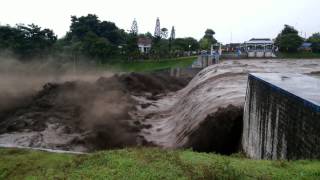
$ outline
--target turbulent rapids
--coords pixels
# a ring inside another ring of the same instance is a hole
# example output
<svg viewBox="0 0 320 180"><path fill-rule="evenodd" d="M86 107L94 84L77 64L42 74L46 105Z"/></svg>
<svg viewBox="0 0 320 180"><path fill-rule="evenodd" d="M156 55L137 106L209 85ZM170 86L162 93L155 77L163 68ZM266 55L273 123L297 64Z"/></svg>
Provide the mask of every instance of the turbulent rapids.
<svg viewBox="0 0 320 180"><path fill-rule="evenodd" d="M144 74L125 74L106 77L96 77L94 81L79 79L75 81L62 81L46 83L41 81L42 88L35 88L30 91L24 91L22 86L19 92L11 93L5 89L0 89L3 93L0 97L0 144L5 145L55 149L87 152L102 149L120 148L131 146L157 146L165 148L192 148L198 151L214 151L227 154L238 151L242 130L242 116L247 84L247 76L249 72L274 72L307 74L313 76L320 76L320 60L242 60L240 61L225 61L202 70L192 80L188 77L171 77L162 73ZM2 77L0 83L4 85L6 80Z"/></svg>

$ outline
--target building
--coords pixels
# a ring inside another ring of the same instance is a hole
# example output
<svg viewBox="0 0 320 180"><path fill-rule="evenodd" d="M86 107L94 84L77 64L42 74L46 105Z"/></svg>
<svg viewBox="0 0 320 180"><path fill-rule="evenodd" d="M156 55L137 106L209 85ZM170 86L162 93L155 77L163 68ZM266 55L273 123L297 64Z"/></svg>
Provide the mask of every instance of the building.
<svg viewBox="0 0 320 180"><path fill-rule="evenodd" d="M298 49L299 51L303 51L312 52L312 43L304 42Z"/></svg>
<svg viewBox="0 0 320 180"><path fill-rule="evenodd" d="M239 50L241 46L241 44L239 43L229 43L231 44L226 44L224 47L224 51L227 52L234 52Z"/></svg>
<svg viewBox="0 0 320 180"><path fill-rule="evenodd" d="M152 45L152 39L147 37L142 37L138 38L138 47L140 52L146 54L148 54L150 52Z"/></svg>
<svg viewBox="0 0 320 180"><path fill-rule="evenodd" d="M270 39L264 38L266 39L259 39L253 38L243 44L243 48L247 53L249 58L250 57L256 57L260 58L265 57L274 57L274 42Z"/></svg>

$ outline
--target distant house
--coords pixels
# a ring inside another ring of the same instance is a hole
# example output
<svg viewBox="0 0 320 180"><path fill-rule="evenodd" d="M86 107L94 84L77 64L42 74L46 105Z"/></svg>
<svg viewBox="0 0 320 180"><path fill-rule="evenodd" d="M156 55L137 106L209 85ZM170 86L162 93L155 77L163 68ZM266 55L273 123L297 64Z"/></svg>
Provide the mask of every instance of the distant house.
<svg viewBox="0 0 320 180"><path fill-rule="evenodd" d="M274 55L273 53L275 48L274 47L274 42L270 39L266 38L256 39L258 38L253 38L248 41L247 41L243 44L244 48L248 55L248 57L273 57Z"/></svg>
<svg viewBox="0 0 320 180"><path fill-rule="evenodd" d="M240 43L229 43L231 44L226 44L224 47L224 51L229 52L234 52L240 49L241 45Z"/></svg>
<svg viewBox="0 0 320 180"><path fill-rule="evenodd" d="M312 52L312 43L305 42L297 49L300 51L305 51Z"/></svg>
<svg viewBox="0 0 320 180"><path fill-rule="evenodd" d="M146 54L150 52L152 45L152 39L147 37L139 37L138 40L138 46L139 50L141 53L145 53Z"/></svg>

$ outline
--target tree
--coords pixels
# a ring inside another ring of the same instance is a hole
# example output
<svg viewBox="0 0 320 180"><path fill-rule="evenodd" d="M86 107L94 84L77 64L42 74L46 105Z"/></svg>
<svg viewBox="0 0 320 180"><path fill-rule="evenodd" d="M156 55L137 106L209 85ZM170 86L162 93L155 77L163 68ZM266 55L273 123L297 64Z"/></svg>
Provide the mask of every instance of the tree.
<svg viewBox="0 0 320 180"><path fill-rule="evenodd" d="M55 42L56 42L57 38L55 34L54 34L52 30L46 29L41 30L41 27L38 26L33 24L31 24L27 26L22 25L18 25L17 27L24 35L24 39L25 47L27 47L28 48L24 50L27 50L30 56L33 56L37 54L40 55L48 54L48 52Z"/></svg>
<svg viewBox="0 0 320 180"><path fill-rule="evenodd" d="M199 41L200 47L202 50L206 50L210 49L212 43L210 43L209 39L205 38L203 38Z"/></svg>
<svg viewBox="0 0 320 180"><path fill-rule="evenodd" d="M215 32L211 29L207 29L205 32L205 33L204 37L200 40L199 45L200 43L200 48L204 50L206 50L210 49L211 45L218 43L216 42L218 41L214 38Z"/></svg>
<svg viewBox="0 0 320 180"><path fill-rule="evenodd" d="M208 37L212 37L216 34L215 33L212 29L207 29L205 32L205 36Z"/></svg>
<svg viewBox="0 0 320 180"><path fill-rule="evenodd" d="M172 26L170 37L171 40L174 40L176 35L174 26Z"/></svg>
<svg viewBox="0 0 320 180"><path fill-rule="evenodd" d="M153 37L151 33L149 32L148 32L144 34L144 36L152 39Z"/></svg>
<svg viewBox="0 0 320 180"><path fill-rule="evenodd" d="M117 27L115 23L107 21L102 21L99 25L99 33L97 34L100 38L101 37L108 39L113 45L117 46L124 43L125 42L125 38L126 34L124 30Z"/></svg>
<svg viewBox="0 0 320 180"><path fill-rule="evenodd" d="M171 31L171 32L169 40L169 52L172 53L172 44L175 39L175 29L173 25Z"/></svg>
<svg viewBox="0 0 320 180"><path fill-rule="evenodd" d="M161 38L162 38L166 39L168 36L168 29L166 28L161 28Z"/></svg>
<svg viewBox="0 0 320 180"><path fill-rule="evenodd" d="M51 50L54 44L57 40L57 36L53 32L52 30L47 29L43 29L37 25L31 24L26 26L21 24L14 27L10 27L9 25L5 26L0 26L0 50L8 50L13 52L14 54L23 59L32 58L47 55Z"/></svg>
<svg viewBox="0 0 320 180"><path fill-rule="evenodd" d="M118 46L122 46L127 43L128 37L127 39L128 34L124 30L120 29L112 22L104 21L100 21L96 15L92 14L88 14L87 16L83 16L79 17L73 16L71 18L71 23L70 30L65 37L65 41L67 41L66 45L72 47L82 48L81 52L85 55L89 57L96 58L106 58L120 53ZM137 26L133 28L135 28L135 32L131 33L137 33ZM78 44L75 46L71 45L73 44ZM133 24L137 25L136 23Z"/></svg>
<svg viewBox="0 0 320 180"><path fill-rule="evenodd" d="M101 30L100 31L99 24L101 23L97 16L92 14L88 14L87 16L83 16L79 17L79 18L75 16L71 16L71 21L70 30L68 34L66 35L70 36L70 39L73 38L80 40L82 40L88 32L91 32L95 34L99 34Z"/></svg>
<svg viewBox="0 0 320 180"><path fill-rule="evenodd" d="M287 25L283 25L285 26L283 30L282 29L281 34L298 34L298 32L293 26Z"/></svg>
<svg viewBox="0 0 320 180"><path fill-rule="evenodd" d="M78 18L79 17L73 16L71 18L71 23L70 30L67 34L69 40L70 39L82 40L88 32L91 32L95 34L100 37L106 38L107 39L113 44L117 45L123 43L124 41L123 33L124 31L118 28L113 22L103 21L101 22L96 15L90 14L86 15L88 16L82 16Z"/></svg>
<svg viewBox="0 0 320 180"><path fill-rule="evenodd" d="M160 38L161 36L160 22L159 18L157 18L156 23L154 35L155 38Z"/></svg>
<svg viewBox="0 0 320 180"><path fill-rule="evenodd" d="M320 52L320 33L315 33L306 40L311 43L312 43L312 48L313 52Z"/></svg>
<svg viewBox="0 0 320 180"><path fill-rule="evenodd" d="M303 38L298 35L298 31L294 29L294 27L293 26L285 25L284 29L281 32L277 37L275 43L279 48L280 51L283 52L296 52L303 42Z"/></svg>
<svg viewBox="0 0 320 180"><path fill-rule="evenodd" d="M135 34L131 33L127 36L126 40L126 44L124 48L125 52L126 56L127 54L128 59L133 59L138 58L139 54L140 54L139 51L137 43L138 41L138 36Z"/></svg>
<svg viewBox="0 0 320 180"><path fill-rule="evenodd" d="M173 39L172 48L174 51L195 51L199 50L199 44L197 40L191 37L186 37L188 38L176 38L174 41ZM190 49L189 47L190 45Z"/></svg>
<svg viewBox="0 0 320 180"><path fill-rule="evenodd" d="M110 42L106 38L97 36L96 34L92 32L88 32L84 37L83 41L81 44L81 49L87 56L95 58L105 58L109 56L114 53L111 51L115 51L115 47L112 46Z"/></svg>
<svg viewBox="0 0 320 180"><path fill-rule="evenodd" d="M139 35L138 34L138 25L136 19L134 19L134 20L131 27L131 31L129 31L133 34Z"/></svg>
<svg viewBox="0 0 320 180"><path fill-rule="evenodd" d="M159 58L168 57L170 55L169 50L169 40L165 39L154 38L153 40L153 44L151 49L151 53L154 58L159 59Z"/></svg>

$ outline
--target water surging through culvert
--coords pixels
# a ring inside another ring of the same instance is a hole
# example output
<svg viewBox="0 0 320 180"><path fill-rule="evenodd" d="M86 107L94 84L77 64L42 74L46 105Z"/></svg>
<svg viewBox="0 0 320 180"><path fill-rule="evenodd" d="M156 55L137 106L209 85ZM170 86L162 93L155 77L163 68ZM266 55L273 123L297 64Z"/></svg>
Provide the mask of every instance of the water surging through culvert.
<svg viewBox="0 0 320 180"><path fill-rule="evenodd" d="M189 140L186 147L191 148L195 151L202 152L213 152L221 154L228 155L239 152L241 147L241 141L243 126L243 107L238 107L231 105L224 108L219 108L215 113L209 114L205 120L200 124L199 128L190 135Z"/></svg>

